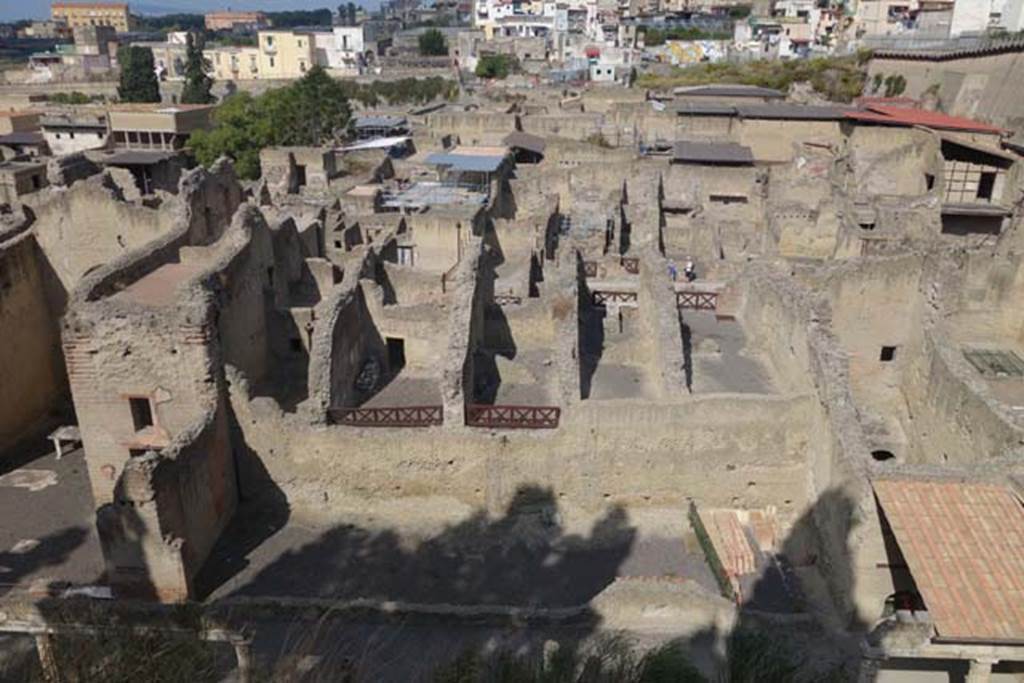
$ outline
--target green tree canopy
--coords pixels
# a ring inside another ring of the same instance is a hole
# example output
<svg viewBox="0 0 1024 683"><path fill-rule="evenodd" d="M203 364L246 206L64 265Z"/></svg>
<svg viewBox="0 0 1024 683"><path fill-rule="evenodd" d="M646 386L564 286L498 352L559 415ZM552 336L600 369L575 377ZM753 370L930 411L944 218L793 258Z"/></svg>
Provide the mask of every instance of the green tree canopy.
<svg viewBox="0 0 1024 683"><path fill-rule="evenodd" d="M136 46L126 46L119 48L117 55L121 71L118 89L118 97L123 102L161 102L159 86L155 71L153 52L148 48Z"/></svg>
<svg viewBox="0 0 1024 683"><path fill-rule="evenodd" d="M477 64L475 71L476 76L481 78L498 79L505 79L517 66L517 62L515 57L510 55L488 55L479 58Z"/></svg>
<svg viewBox="0 0 1024 683"><path fill-rule="evenodd" d="M202 50L202 41L201 37L194 38L192 33L187 33L185 79L180 101L187 104L211 104L215 99L211 92L213 79L207 74L211 66L204 56Z"/></svg>
<svg viewBox="0 0 1024 683"><path fill-rule="evenodd" d="M351 109L342 83L333 79L320 67L314 67L301 79L284 88L274 89L256 97L246 92L239 92L227 98L214 114L213 130L194 132L188 142L199 162L208 167L222 155L234 160L238 174L243 178L254 179L260 177L259 152L264 147L280 145L313 146L323 144L339 137L347 127L351 116Z"/></svg>
<svg viewBox="0 0 1024 683"><path fill-rule="evenodd" d="M448 54L448 44L443 34L437 29L429 29L420 35L418 41L420 54L424 56L444 56Z"/></svg>

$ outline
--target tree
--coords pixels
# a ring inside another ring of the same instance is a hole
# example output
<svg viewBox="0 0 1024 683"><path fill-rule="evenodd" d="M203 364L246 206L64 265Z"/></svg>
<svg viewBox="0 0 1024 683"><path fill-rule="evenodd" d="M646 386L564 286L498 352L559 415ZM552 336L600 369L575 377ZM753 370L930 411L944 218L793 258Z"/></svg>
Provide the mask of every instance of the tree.
<svg viewBox="0 0 1024 683"><path fill-rule="evenodd" d="M479 58L475 72L476 76L481 78L498 79L504 79L514 70L517 65L515 57L508 55L488 55Z"/></svg>
<svg viewBox="0 0 1024 683"><path fill-rule="evenodd" d="M419 51L422 56L446 56L448 53L448 44L443 34L437 29L428 29L419 36Z"/></svg>
<svg viewBox="0 0 1024 683"><path fill-rule="evenodd" d="M356 4L352 2L349 2L338 6L338 13L340 24L347 26L356 26L358 9Z"/></svg>
<svg viewBox="0 0 1024 683"><path fill-rule="evenodd" d="M260 176L259 156L260 148L274 143L270 125L262 111L259 100L247 92L242 91L227 98L213 113L214 127L210 130L193 131L188 143L198 161L209 168L220 156L226 156L234 160L236 171L241 178L256 179Z"/></svg>
<svg viewBox="0 0 1024 683"><path fill-rule="evenodd" d="M213 102L215 98L211 93L213 80L208 74L211 65L203 55L201 38L194 39L192 33L188 33L186 45L185 81L180 100L184 104L208 104Z"/></svg>
<svg viewBox="0 0 1024 683"><path fill-rule="evenodd" d="M895 97L900 95L905 91L906 85L906 78L899 74L894 74L884 78L885 92L885 97Z"/></svg>
<svg viewBox="0 0 1024 683"><path fill-rule="evenodd" d="M259 153L263 147L279 145L316 146L332 140L347 128L351 113L345 86L331 77L320 67L313 67L303 78L286 87L270 90L256 98L246 92L239 92L225 99L214 115L214 126L210 131L194 131L188 143L200 163L208 167L222 155L233 159L240 178L255 179L260 176Z"/></svg>
<svg viewBox="0 0 1024 683"><path fill-rule="evenodd" d="M153 53L149 48L134 46L119 48L117 55L121 71L118 89L118 97L123 102L161 102L159 86L155 71Z"/></svg>
<svg viewBox="0 0 1024 683"><path fill-rule="evenodd" d="M351 109L343 87L339 82L329 76L322 67L314 66L304 77L284 90L289 100L274 108L280 117L282 141L277 144L300 145L319 145L336 137L339 131L346 131L351 115Z"/></svg>

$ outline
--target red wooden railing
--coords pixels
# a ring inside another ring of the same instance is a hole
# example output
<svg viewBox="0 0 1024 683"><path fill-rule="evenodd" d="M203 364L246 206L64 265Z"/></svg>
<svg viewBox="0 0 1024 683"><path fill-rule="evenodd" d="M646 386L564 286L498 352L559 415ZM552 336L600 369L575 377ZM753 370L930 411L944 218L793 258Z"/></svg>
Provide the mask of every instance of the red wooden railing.
<svg viewBox="0 0 1024 683"><path fill-rule="evenodd" d="M453 277L459 265L460 261L457 261L450 269L441 275L441 279L442 293L446 293L448 281Z"/></svg>
<svg viewBox="0 0 1024 683"><path fill-rule="evenodd" d="M718 292L676 291L677 307L680 309L709 310L716 310L717 304Z"/></svg>
<svg viewBox="0 0 1024 683"><path fill-rule="evenodd" d="M595 261L583 261L583 267L584 275L587 277L597 277L598 273L598 263Z"/></svg>
<svg viewBox="0 0 1024 683"><path fill-rule="evenodd" d="M592 292L592 301L594 305L603 305L606 303L637 303L637 293L626 291L608 291L596 290Z"/></svg>
<svg viewBox="0 0 1024 683"><path fill-rule="evenodd" d="M465 425L475 427L504 428L530 428L534 429L557 428L559 423L561 408L556 406L530 406L467 404L465 408Z"/></svg>
<svg viewBox="0 0 1024 683"><path fill-rule="evenodd" d="M511 305L520 305L522 302L522 297L514 295L494 295L494 303L500 306Z"/></svg>
<svg viewBox="0 0 1024 683"><path fill-rule="evenodd" d="M633 274L638 274L640 266L638 257L621 257L621 265L626 272Z"/></svg>
<svg viewBox="0 0 1024 683"><path fill-rule="evenodd" d="M329 410L330 417L334 423L350 426L371 427L424 427L443 424L443 406L408 406L357 408L333 408Z"/></svg>

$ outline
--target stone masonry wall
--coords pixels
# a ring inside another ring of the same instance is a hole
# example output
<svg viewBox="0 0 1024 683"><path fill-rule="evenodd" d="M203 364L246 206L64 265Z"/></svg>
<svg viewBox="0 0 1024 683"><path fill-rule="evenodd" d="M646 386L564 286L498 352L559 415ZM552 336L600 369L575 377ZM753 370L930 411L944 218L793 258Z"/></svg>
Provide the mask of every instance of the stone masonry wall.
<svg viewBox="0 0 1024 683"><path fill-rule="evenodd" d="M43 268L44 259L32 233L25 232L0 245L0 327L3 331L0 348L0 453L41 423L66 395L67 384L61 358L58 326L46 298Z"/></svg>

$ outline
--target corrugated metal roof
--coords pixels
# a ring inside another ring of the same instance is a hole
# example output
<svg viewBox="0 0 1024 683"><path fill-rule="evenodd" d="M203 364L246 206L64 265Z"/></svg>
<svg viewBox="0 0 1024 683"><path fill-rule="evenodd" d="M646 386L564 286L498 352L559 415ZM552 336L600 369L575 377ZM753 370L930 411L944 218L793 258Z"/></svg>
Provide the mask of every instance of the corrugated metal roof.
<svg viewBox="0 0 1024 683"><path fill-rule="evenodd" d="M108 156L104 156L97 159L98 162L105 165L151 165L156 164L180 155L180 152L153 151L142 150L123 150Z"/></svg>
<svg viewBox="0 0 1024 683"><path fill-rule="evenodd" d="M339 148L343 152L348 152L375 149L388 149L409 142L412 138L408 136L395 136L391 137L379 138L356 143Z"/></svg>
<svg viewBox="0 0 1024 683"><path fill-rule="evenodd" d="M758 86L738 84L708 84L710 85L686 86L676 87L672 92L678 96L717 97L747 97L781 99L786 95L778 90Z"/></svg>
<svg viewBox="0 0 1024 683"><path fill-rule="evenodd" d="M674 104L670 107L679 115L688 116L698 116L702 115L711 116L735 116L737 113L736 107L731 105L712 103L691 103L686 102L682 103Z"/></svg>
<svg viewBox="0 0 1024 683"><path fill-rule="evenodd" d="M872 481L873 488L932 619L938 637L954 640L979 640L991 642L1024 641L1024 506L1015 494L1005 486L975 483L892 479Z"/></svg>
<svg viewBox="0 0 1024 683"><path fill-rule="evenodd" d="M542 155L546 147L546 140L539 136L523 132L517 131L507 135L502 142L509 147L516 147L537 153Z"/></svg>
<svg viewBox="0 0 1024 683"><path fill-rule="evenodd" d="M673 157L675 161L683 163L738 164L754 164L754 159L751 148L732 142L716 143L677 141L673 148Z"/></svg>
<svg viewBox="0 0 1024 683"><path fill-rule="evenodd" d="M959 130L1000 134L1005 131L997 127L967 118L951 116L938 112L890 106L873 105L864 110L852 110L847 113L847 117L856 120L867 122L910 127L919 126L942 130Z"/></svg>
<svg viewBox="0 0 1024 683"><path fill-rule="evenodd" d="M852 108L839 106L825 106L773 103L774 104L751 105L737 105L737 112L742 118L788 120L842 120Z"/></svg>
<svg viewBox="0 0 1024 683"><path fill-rule="evenodd" d="M388 115L375 115L371 116L361 116L356 118L354 125L357 128L390 128L407 125L407 119L403 117Z"/></svg>
<svg viewBox="0 0 1024 683"><path fill-rule="evenodd" d="M41 133L31 132L14 132L0 136L0 144L13 145L40 145L46 143Z"/></svg>
<svg viewBox="0 0 1024 683"><path fill-rule="evenodd" d="M456 170L472 172L494 172L498 170L505 160L505 156L493 155L464 155L440 152L428 155L425 160L427 164L450 167Z"/></svg>

